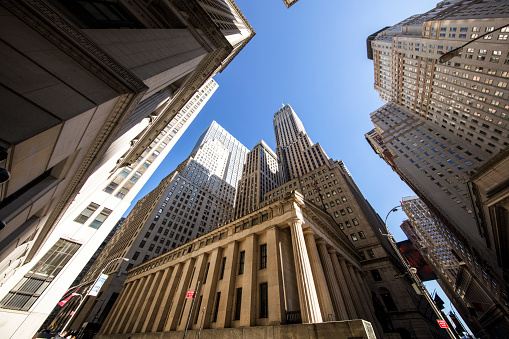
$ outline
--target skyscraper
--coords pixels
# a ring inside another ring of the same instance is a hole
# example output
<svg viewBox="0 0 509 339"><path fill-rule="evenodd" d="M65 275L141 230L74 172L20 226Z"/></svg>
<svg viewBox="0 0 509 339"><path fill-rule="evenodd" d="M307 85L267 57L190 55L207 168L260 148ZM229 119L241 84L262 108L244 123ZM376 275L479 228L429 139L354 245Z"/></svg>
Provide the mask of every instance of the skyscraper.
<svg viewBox="0 0 509 339"><path fill-rule="evenodd" d="M472 254L457 240L455 236L449 233L444 225L430 213L427 207L417 196L402 198L402 207L409 219L400 226L407 236L414 244L438 277L437 281L474 334L480 338L500 336L507 327L507 319L499 316L486 316L488 310L498 308L497 304L492 301L501 298L480 282L476 275L486 270L480 266L478 262L471 260L463 262L457 253L461 253L469 258L473 258ZM495 314L500 312L489 312Z"/></svg>
<svg viewBox="0 0 509 339"><path fill-rule="evenodd" d="M509 29L507 22L509 1L442 1L433 9L423 14L415 15L368 38L368 56L373 56L375 88L387 104L370 115L376 128L365 135L373 148L414 191L447 230L466 250L457 252L463 262L475 261L484 269L482 286L501 297L496 299L503 314L509 312L508 283L503 278L501 251L495 250L496 237L477 216L482 206L473 207L466 184L482 166L484 174L496 163L489 160L500 157L501 152L507 152L509 141L507 88L509 75L507 70L509 46L507 40ZM465 44L460 54L441 65L438 60L440 56ZM503 175L496 179L500 182L489 185L493 187L500 185ZM481 198L473 197L476 205Z"/></svg>
<svg viewBox="0 0 509 339"><path fill-rule="evenodd" d="M289 104L285 105L275 114L273 120L276 143L276 153L280 162L283 180L289 181L325 164L329 159L319 144L314 144L308 136L302 123Z"/></svg>
<svg viewBox="0 0 509 339"><path fill-rule="evenodd" d="M322 328L352 336L368 336L375 332L381 337L397 335L420 338L446 337L436 324L436 317L423 297L415 293L408 280L396 278L404 275L403 268L384 235L384 225L363 196L343 162L326 158L319 145L311 143L294 111L287 105L279 110L274 119L276 135L284 136L285 147L277 143L280 153L287 154L286 163L282 165L294 178L269 191L276 182L264 179L266 172L277 179L276 156L261 142L256 144L243 170L236 201L242 204L236 210L238 218L187 243L130 270L120 295L99 333L101 339L124 333L139 333L154 338L162 332L184 330L188 318L190 330L198 330L202 318L204 331L214 330L214 335L249 335L256 332L256 327L268 327L263 333L286 333L288 328L280 325L304 323L294 330L293 337L312 337ZM186 292L199 284L200 288L196 291L195 308L191 309L191 300L186 299ZM144 217L147 212L141 207L127 218L151 220ZM304 175L298 176L300 169L297 159L309 160ZM352 332L356 325L356 319L367 319L373 327L367 325ZM157 210L159 203L147 204L149 209ZM232 330L243 326L242 333ZM262 201L256 196L265 193ZM132 243L126 239L120 243Z"/></svg>
<svg viewBox="0 0 509 339"><path fill-rule="evenodd" d="M258 206L262 201L265 193L281 185L281 179L276 155L262 139L253 148L247 155L247 159L243 167L242 173L242 177L239 182L237 196L235 204L235 219L246 214L250 211L256 210Z"/></svg>
<svg viewBox="0 0 509 339"><path fill-rule="evenodd" d="M64 243L71 240L80 248L71 256L65 257L67 268L61 274L58 268L51 275L45 276L32 271L26 271L31 267L19 268L23 258L18 251L14 250L3 261L9 264L3 270L4 275L0 281L3 285L15 279L22 279L23 282L5 291L6 295L1 298L0 305L1 309L26 311L28 316L35 309L40 316L56 305L61 295L65 292L88 261L92 253L97 249L114 226L116 222L124 213L143 186L169 153L217 88L217 84L211 78L192 98L159 134L155 140L137 160L134 164L128 165L121 163L123 156L137 140L143 138L143 134L151 128L152 123L149 117L131 127L110 146L94 172L85 183L77 196L55 227L48 240L49 245L62 239ZM35 295L24 290L32 283L38 284L44 282ZM166 101L154 109L160 112L170 103ZM42 258L35 266L41 266L47 258ZM17 244L18 248L24 248L29 246Z"/></svg>
<svg viewBox="0 0 509 339"><path fill-rule="evenodd" d="M427 331L435 332L434 326L425 310L419 308L418 300L423 297L406 291L411 288L406 280L394 278L402 273L398 261L384 234L387 232L382 221L364 197L343 162L329 159L319 144L313 144L307 134L300 120L290 106L286 105L274 115L274 126L276 138L276 149L286 179L282 185L266 194L264 200L270 202L277 200L294 190L301 192L307 201L311 202L328 213L336 223L336 227L346 235L358 252L360 262L364 271L369 273L366 279L373 297L373 306L376 320L373 324L380 327L379 333L389 333L398 328L403 332L410 331L415 335L432 335ZM412 326L408 327L404 316L397 311L407 307L402 305L408 305L407 312L412 315ZM414 333L413 325L423 329L421 334Z"/></svg>
<svg viewBox="0 0 509 339"><path fill-rule="evenodd" d="M222 178L225 182L236 188L242 175L242 167L246 160L248 149L243 145L234 137L217 123L214 120L209 127L205 130L199 138L192 152L194 152L204 141L214 139L220 141L225 148L229 151L227 166Z"/></svg>
<svg viewBox="0 0 509 339"><path fill-rule="evenodd" d="M181 1L177 4L159 2L59 1L8 1L2 5L2 37L8 62L1 65L3 90L0 153L0 166L11 172L10 180L1 184L0 222L7 224L0 234L0 268L1 274L0 301L14 289L26 300L14 306L18 312L6 311L1 318L10 317L1 331L18 336L25 330L32 335L39 320L57 301L59 292L49 293L49 288L38 290L42 294L23 291L18 285L35 265L57 244L71 242L79 246L74 255L95 252L83 242L88 238L97 247L108 233L105 223L98 231L84 227L78 232L62 235L61 222L67 215L72 202L89 193L82 190L89 177L98 171L103 174L92 183L102 183L111 175L139 166L136 162L150 147L162 147L161 134L202 86L212 77L223 70L253 36L255 32L232 0ZM80 211L74 210L76 216L83 211L99 223L117 218L115 209L95 203L86 211L90 201ZM73 273L79 264L66 261L72 256L62 255L61 274ZM126 178L125 184L132 185L141 172L146 179L148 170L141 169ZM46 286L48 282L45 275L37 277L37 283ZM66 291L66 283L62 280L57 290ZM124 194L127 187L121 186L114 194ZM46 295L53 295L50 299L41 302ZM63 246L69 250L75 246Z"/></svg>
<svg viewBox="0 0 509 339"><path fill-rule="evenodd" d="M189 157L183 162L152 191L138 202L126 219L119 230L105 248L81 282L85 291L89 284L93 283L103 268L110 277L103 287L101 295L96 298L91 297L76 316L71 324L71 328L78 329L84 321L88 323L86 331L92 333L98 330L112 306L126 277L124 272L141 263L170 250L216 228L233 218L233 207L236 189L225 178L238 177L247 153L247 149L214 121L201 136ZM56 319L59 329L63 326L70 312L79 300L75 299L64 308ZM124 265L120 262L106 267L107 262L120 257L129 258L129 263ZM228 147L222 142L227 142Z"/></svg>

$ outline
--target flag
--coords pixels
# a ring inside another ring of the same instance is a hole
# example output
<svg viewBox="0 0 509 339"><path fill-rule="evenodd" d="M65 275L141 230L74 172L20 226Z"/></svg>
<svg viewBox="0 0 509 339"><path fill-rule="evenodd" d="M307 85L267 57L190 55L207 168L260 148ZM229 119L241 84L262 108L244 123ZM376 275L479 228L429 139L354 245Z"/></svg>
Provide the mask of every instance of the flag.
<svg viewBox="0 0 509 339"><path fill-rule="evenodd" d="M449 316L453 322L455 326L457 332L460 333L465 332L465 330L459 321L459 320L455 314L451 311L450 310Z"/></svg>
<svg viewBox="0 0 509 339"><path fill-rule="evenodd" d="M318 191L315 180L313 178L312 185L317 192L318 192Z"/></svg>
<svg viewBox="0 0 509 339"><path fill-rule="evenodd" d="M436 295L435 293L434 301L437 307L441 310L445 309L444 308L444 302L437 293Z"/></svg>
<svg viewBox="0 0 509 339"><path fill-rule="evenodd" d="M79 289L78 287L77 289L66 298L63 300L62 300L57 304L60 306L64 306L65 304L66 303L72 298ZM66 295L68 291L69 292L68 290L66 293Z"/></svg>

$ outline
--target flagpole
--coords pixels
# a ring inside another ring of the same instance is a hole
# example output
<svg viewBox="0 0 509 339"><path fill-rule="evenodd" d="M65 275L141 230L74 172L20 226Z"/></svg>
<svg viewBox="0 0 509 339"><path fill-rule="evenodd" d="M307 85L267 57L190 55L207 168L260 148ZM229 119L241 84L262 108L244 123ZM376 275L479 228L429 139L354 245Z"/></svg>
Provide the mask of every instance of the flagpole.
<svg viewBox="0 0 509 339"><path fill-rule="evenodd" d="M106 264L99 274L99 276L95 279L93 284L90 287L80 302L80 303L65 325L64 326L60 333L63 333L73 318L74 316L78 311L86 299L86 298L100 278L103 273L110 264L115 261L121 259L125 261L129 261L129 258L120 257L111 260Z"/></svg>
<svg viewBox="0 0 509 339"><path fill-rule="evenodd" d="M200 327L198 335L198 339L200 338L202 327L203 323L204 313L206 308L205 306L202 310L202 317L200 325Z"/></svg>
<svg viewBox="0 0 509 339"><path fill-rule="evenodd" d="M186 326L184 334L183 339L185 339L187 333L188 327L192 314L194 303L195 300L199 290L200 281L198 281L197 284L196 290L194 291L193 298L190 311L189 314Z"/></svg>

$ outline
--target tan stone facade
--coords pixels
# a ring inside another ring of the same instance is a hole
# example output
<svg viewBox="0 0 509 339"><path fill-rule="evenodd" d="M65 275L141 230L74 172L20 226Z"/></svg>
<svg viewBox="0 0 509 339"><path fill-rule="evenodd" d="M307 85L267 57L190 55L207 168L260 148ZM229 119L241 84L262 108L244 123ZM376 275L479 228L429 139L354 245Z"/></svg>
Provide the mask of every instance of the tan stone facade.
<svg viewBox="0 0 509 339"><path fill-rule="evenodd" d="M262 326L286 324L291 322L314 323L337 320L366 319L374 321L374 311L371 307L369 289L360 276L362 272L357 252L344 235L338 231L330 217L312 204L305 202L301 194L292 191L283 198L195 240L190 243L137 267L130 272L120 296L100 332L104 335L125 333L181 331L185 329L187 319L191 315L190 329L198 329L203 317L203 328L207 329L249 326ZM191 299L185 299L187 291L195 289L200 281L193 311L190 315Z"/></svg>

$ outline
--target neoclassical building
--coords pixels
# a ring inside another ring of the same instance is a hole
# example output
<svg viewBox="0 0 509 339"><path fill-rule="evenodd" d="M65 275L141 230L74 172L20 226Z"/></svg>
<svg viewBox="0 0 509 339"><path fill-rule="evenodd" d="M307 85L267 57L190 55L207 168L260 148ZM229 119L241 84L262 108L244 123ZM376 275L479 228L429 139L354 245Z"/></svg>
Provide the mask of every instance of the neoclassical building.
<svg viewBox="0 0 509 339"><path fill-rule="evenodd" d="M337 227L332 217L304 198L299 192L293 190L277 201L262 204L259 209L194 240L174 250L141 265L130 271L121 293L100 332L97 338L118 338L137 333L143 333L144 338L151 338L149 331L155 337L163 332L184 331L189 318L189 330L196 330L202 327L206 331L213 329L214 336L247 336L258 327L272 327L280 334L291 331L293 337L320 337L320 330L309 331L308 327L321 328L319 323L332 322L324 325L324 329L334 328L334 333L352 337L373 338L375 334L371 323L375 318L370 289L364 280L358 252L348 239ZM303 322L302 330L280 325ZM188 291L196 291L194 306L191 311L192 298L186 298ZM270 332L266 328L257 335L265 335ZM232 328L244 327L236 333Z"/></svg>

